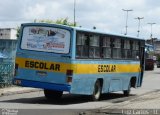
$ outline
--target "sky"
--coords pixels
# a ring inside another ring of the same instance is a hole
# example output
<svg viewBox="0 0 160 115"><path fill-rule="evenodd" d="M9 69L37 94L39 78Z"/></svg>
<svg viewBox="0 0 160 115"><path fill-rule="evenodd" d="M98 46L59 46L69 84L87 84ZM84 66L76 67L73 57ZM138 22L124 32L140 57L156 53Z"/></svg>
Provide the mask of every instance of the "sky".
<svg viewBox="0 0 160 115"><path fill-rule="evenodd" d="M97 30L101 30L109 33L126 34L126 22L127 12L122 10L123 9L127 10L132 9L133 11L128 12L128 19L127 24L128 28L127 31L127 35L132 36L137 36L138 26L138 21L137 17L144 18L140 20L140 31L139 36L143 39L149 39L151 34L151 24L147 23L157 23L152 25L152 37L160 39L160 0L76 0L75 13L75 17L77 25L86 28L91 28L91 29L95 26ZM68 18L70 22L73 22L74 14L74 0L0 0L1 7L0 8L0 28L16 28L22 24L20 23L25 23L32 22L36 19L38 20L45 19L56 20L62 18Z"/></svg>

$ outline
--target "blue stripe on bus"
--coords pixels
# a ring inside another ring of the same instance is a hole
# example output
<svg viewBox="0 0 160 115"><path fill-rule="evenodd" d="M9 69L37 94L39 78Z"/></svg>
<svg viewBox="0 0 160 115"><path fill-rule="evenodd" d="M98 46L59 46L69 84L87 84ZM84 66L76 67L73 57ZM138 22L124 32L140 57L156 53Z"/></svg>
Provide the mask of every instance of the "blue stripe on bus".
<svg viewBox="0 0 160 115"><path fill-rule="evenodd" d="M137 72L131 72L127 73L107 73L93 74L76 74L73 76L77 78L80 77L84 77L82 76L86 77L84 76L89 77L89 76L92 77L96 76L94 77L98 76L111 77L124 77L133 76L137 76L141 73Z"/></svg>
<svg viewBox="0 0 160 115"><path fill-rule="evenodd" d="M116 60L110 59L112 60L108 59L104 60L97 59L99 60L93 59L91 60L81 60L73 61L73 63L77 64L75 63L82 64L129 64L127 65L132 64L140 64L140 61L136 60Z"/></svg>

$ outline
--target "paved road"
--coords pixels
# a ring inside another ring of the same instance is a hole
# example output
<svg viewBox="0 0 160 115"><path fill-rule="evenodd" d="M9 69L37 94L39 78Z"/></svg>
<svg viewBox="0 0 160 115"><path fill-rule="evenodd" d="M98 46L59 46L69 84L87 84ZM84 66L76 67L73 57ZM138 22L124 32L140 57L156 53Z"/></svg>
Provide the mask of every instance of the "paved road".
<svg viewBox="0 0 160 115"><path fill-rule="evenodd" d="M39 110L38 114L40 115L47 111L48 114L52 113L53 110L57 112L53 112L58 114L63 113L69 114L72 112L78 112L83 111L86 109L94 109L107 107L111 107L112 105L116 105L120 103L124 102L143 95L148 93L152 91L155 91L160 89L160 83L159 85L160 77L160 69L156 67L154 71L145 71L143 85L141 88L132 90L132 95L128 97L124 97L122 93L123 92L119 92L110 94L106 94L102 96L102 100L98 102L93 102L89 101L89 96L75 95L64 94L62 98L62 100L55 102L51 102L46 100L42 91L31 93L20 94L7 96L0 97L0 108L4 108L15 109L20 110L18 109L35 109ZM50 110L44 110L45 109L53 109L52 111ZM59 109L64 109L66 110L61 110ZM42 109L45 111L41 111ZM30 112L34 112L34 110L33 111Z"/></svg>
<svg viewBox="0 0 160 115"><path fill-rule="evenodd" d="M160 78L160 68L157 68L156 65L154 71L145 71L144 76L143 83L142 87L137 90L137 89L132 92L135 93L139 95L150 91L159 90L160 88L160 82L159 84Z"/></svg>

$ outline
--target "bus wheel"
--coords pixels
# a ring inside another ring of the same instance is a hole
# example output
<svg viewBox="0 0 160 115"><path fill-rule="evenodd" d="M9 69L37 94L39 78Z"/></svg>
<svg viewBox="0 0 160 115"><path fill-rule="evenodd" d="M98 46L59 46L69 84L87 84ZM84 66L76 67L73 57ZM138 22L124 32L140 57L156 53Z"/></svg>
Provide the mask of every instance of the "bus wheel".
<svg viewBox="0 0 160 115"><path fill-rule="evenodd" d="M124 96L129 96L131 91L131 83L130 81L128 88L128 89L123 91Z"/></svg>
<svg viewBox="0 0 160 115"><path fill-rule="evenodd" d="M97 80L95 83L93 92L92 97L91 96L92 101L98 101L100 99L102 87L101 86L100 80Z"/></svg>
<svg viewBox="0 0 160 115"><path fill-rule="evenodd" d="M49 100L56 100L61 98L63 93L63 91L59 91L51 90L44 89L44 93L45 97Z"/></svg>

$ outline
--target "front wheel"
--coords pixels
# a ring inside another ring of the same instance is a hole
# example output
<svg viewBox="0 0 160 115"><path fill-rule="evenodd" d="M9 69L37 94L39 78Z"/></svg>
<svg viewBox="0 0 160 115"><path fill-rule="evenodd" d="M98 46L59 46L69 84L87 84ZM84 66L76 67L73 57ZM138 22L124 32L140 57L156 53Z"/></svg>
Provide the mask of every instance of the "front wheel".
<svg viewBox="0 0 160 115"><path fill-rule="evenodd" d="M102 87L101 86L100 80L97 80L95 83L93 92L92 97L91 96L92 101L98 101L100 99Z"/></svg>
<svg viewBox="0 0 160 115"><path fill-rule="evenodd" d="M44 89L44 93L45 97L49 100L56 100L61 98L63 93L63 91L59 91L51 90Z"/></svg>
<svg viewBox="0 0 160 115"><path fill-rule="evenodd" d="M128 88L128 89L123 91L124 96L129 96L131 91L131 83L130 81Z"/></svg>

